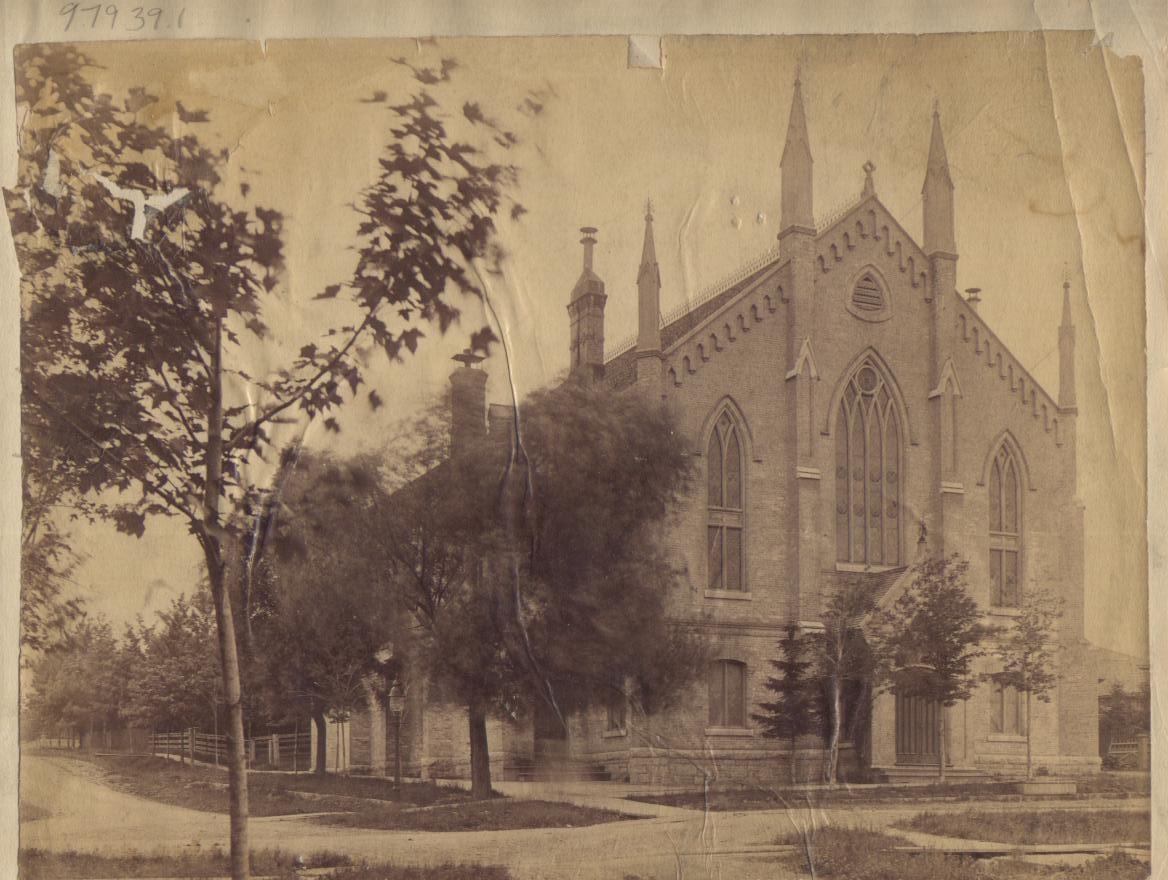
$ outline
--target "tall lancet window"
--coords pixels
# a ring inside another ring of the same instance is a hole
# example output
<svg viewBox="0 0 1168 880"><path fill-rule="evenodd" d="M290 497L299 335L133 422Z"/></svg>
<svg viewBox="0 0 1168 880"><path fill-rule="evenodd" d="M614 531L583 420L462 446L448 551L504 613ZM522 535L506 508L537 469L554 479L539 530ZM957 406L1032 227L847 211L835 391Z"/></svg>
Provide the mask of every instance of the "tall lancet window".
<svg viewBox="0 0 1168 880"><path fill-rule="evenodd" d="M1003 443L994 458L989 481L991 603L1000 607L1017 607L1020 602L1021 546L1021 488L1017 463L1010 447Z"/></svg>
<svg viewBox="0 0 1168 880"><path fill-rule="evenodd" d="M728 413L722 412L711 432L707 451L708 487L708 589L712 591L744 591L745 587L743 554L744 516L743 493L743 458L741 441L738 429Z"/></svg>
<svg viewBox="0 0 1168 880"><path fill-rule="evenodd" d="M846 386L841 400L836 427L836 516L837 560L844 563L892 566L900 564L901 527L900 504L901 484L900 462L902 434L893 398L881 372L867 358L853 374Z"/></svg>

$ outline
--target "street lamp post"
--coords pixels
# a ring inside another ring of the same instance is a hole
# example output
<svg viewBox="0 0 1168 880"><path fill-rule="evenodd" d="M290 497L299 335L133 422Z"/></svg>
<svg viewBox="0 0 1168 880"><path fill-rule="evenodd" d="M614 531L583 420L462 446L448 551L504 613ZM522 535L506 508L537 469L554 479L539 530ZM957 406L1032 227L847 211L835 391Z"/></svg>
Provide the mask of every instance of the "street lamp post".
<svg viewBox="0 0 1168 880"><path fill-rule="evenodd" d="M388 708L394 723L395 735L394 743L395 755L395 788L400 789L402 778L401 750L400 745L401 724L405 708L405 697L396 679L388 693Z"/></svg>

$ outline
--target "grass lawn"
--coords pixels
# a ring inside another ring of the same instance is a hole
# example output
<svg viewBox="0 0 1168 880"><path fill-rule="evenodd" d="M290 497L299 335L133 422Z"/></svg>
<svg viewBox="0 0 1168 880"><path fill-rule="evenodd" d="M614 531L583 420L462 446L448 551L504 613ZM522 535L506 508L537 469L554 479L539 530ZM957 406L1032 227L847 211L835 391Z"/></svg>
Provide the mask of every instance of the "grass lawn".
<svg viewBox="0 0 1168 880"><path fill-rule="evenodd" d="M1141 843L1150 841L1150 812L1109 810L1089 811L1067 810L1048 810L1028 812L1007 812L973 811L957 813L922 813L893 827L942 836L1014 844L1036 843L1059 844L1088 843Z"/></svg>
<svg viewBox="0 0 1168 880"><path fill-rule="evenodd" d="M207 853L176 855L131 854L120 856L108 856L73 852L52 853L27 848L19 853L20 880L94 880L131 878L182 877L187 878L222 877L230 873L228 854L217 849ZM348 857L323 852L301 860L288 852L264 850L252 853L251 866L253 875L294 879L302 876L298 870L318 868L338 868L327 876L336 880L479 880L510 880L510 872L499 866L453 864L422 868L384 864L354 865Z"/></svg>
<svg viewBox="0 0 1168 880"><path fill-rule="evenodd" d="M568 828L600 824L634 818L606 810L581 807L563 803L500 798L488 801L472 801L421 809L404 808L397 805L386 805L350 813L321 816L316 819L318 823L353 827L421 831L480 831L543 828Z"/></svg>
<svg viewBox="0 0 1168 880"><path fill-rule="evenodd" d="M1147 880L1148 864L1121 854L1094 859L1075 868L1064 865L1038 865L1011 858L975 859L938 853L913 854L892 852L894 847L908 845L903 838L865 829L820 828L809 840L796 833L781 837L776 843L797 845L800 853L789 860L790 866L809 876L847 880L990 880Z"/></svg>
<svg viewBox="0 0 1168 880"><path fill-rule="evenodd" d="M881 802L917 801L930 799L979 801L999 798L1017 801L1020 797L1010 781L987 781L903 786L886 785L858 787L841 784L837 789L818 789L810 790L787 787L758 788L712 787L708 794L700 791L658 795L637 796L629 799L643 802L697 809L720 811L764 810L784 808L791 805L840 806ZM1076 779L1079 795L1121 798L1148 796L1150 792L1150 776L1133 776L1102 773L1098 775ZM1073 799L1075 795L1045 796L1053 800Z"/></svg>
<svg viewBox="0 0 1168 880"><path fill-rule="evenodd" d="M429 783L404 783L398 791L391 780L377 777L249 772L249 814L254 817L322 813L317 821L353 827L423 831L503 830L546 827L553 828L578 827L632 818L625 814L558 803L516 801L498 796L488 801L474 801L466 789ZM202 765L182 765L159 757L87 756L105 772L107 781L116 788L151 800L202 811L226 813L228 809L227 776L222 770Z"/></svg>

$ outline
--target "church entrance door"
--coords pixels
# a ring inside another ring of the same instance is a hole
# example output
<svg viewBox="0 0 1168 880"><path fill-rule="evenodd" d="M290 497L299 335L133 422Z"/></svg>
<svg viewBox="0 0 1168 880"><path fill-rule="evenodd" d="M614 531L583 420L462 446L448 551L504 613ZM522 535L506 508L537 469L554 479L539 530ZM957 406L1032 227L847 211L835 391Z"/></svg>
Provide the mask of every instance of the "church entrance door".
<svg viewBox="0 0 1168 880"><path fill-rule="evenodd" d="M554 709L540 700L536 705L533 715L534 736L533 753L536 763L546 766L560 764L568 758L568 738L564 723Z"/></svg>
<svg viewBox="0 0 1168 880"><path fill-rule="evenodd" d="M936 764L938 760L939 744L938 719L941 708L937 702L923 697L897 694L895 707L896 721L896 763L901 764Z"/></svg>

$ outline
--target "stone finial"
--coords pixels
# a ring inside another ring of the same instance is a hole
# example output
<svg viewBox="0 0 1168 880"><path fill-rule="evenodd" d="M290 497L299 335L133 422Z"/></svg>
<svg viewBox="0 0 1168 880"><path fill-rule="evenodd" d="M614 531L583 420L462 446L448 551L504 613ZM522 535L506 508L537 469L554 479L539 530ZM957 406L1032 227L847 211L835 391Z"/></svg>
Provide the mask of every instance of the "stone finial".
<svg viewBox="0 0 1168 880"><path fill-rule="evenodd" d="M874 186L873 173L876 169L875 165L869 158L862 167L865 177L863 191L864 196L871 195L874 191Z"/></svg>

